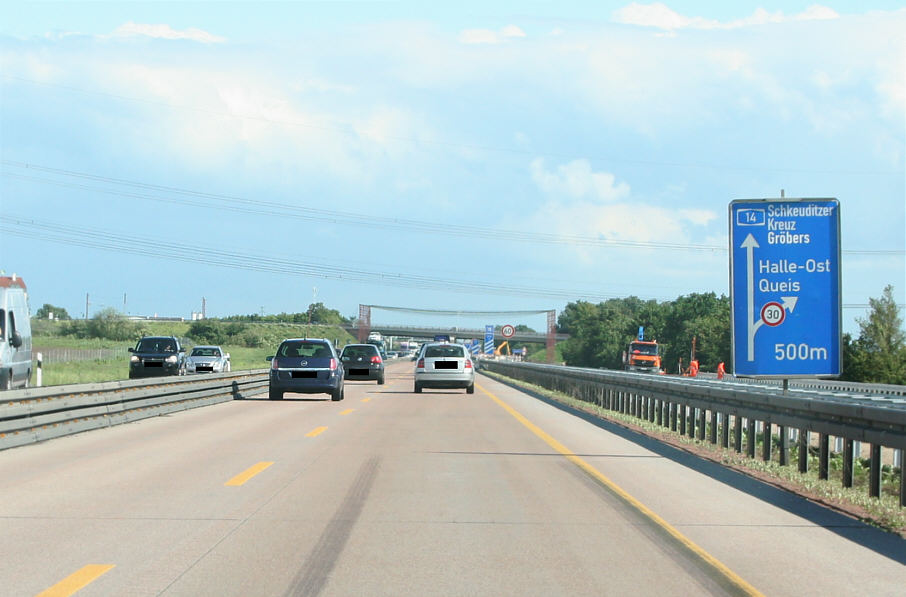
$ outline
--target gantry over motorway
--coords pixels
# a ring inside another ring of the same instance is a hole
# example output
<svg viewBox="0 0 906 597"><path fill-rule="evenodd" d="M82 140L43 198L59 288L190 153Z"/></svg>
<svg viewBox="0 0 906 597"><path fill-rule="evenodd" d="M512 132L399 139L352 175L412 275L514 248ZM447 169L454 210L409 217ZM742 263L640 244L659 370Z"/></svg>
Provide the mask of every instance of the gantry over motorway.
<svg viewBox="0 0 906 597"><path fill-rule="evenodd" d="M556 329L556 310L514 311L443 311L359 304L359 318L347 329L363 343L371 331L379 331L385 335L433 338L436 334L450 334L462 338L480 339L485 337L485 329L443 328L420 326L372 325L371 310L376 309L387 311L447 316L484 316L485 317L547 315L546 333L516 331L514 335L505 339L510 340L528 342L544 342L547 349L547 362L551 363L554 359L555 342L569 338L568 334L557 334ZM495 329L495 338L504 339L501 331Z"/></svg>

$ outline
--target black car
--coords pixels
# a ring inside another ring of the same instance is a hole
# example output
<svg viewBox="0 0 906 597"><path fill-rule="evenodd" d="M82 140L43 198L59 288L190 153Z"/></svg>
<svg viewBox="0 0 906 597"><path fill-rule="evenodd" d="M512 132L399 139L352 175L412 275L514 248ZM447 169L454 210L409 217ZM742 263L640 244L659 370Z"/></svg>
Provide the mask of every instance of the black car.
<svg viewBox="0 0 906 597"><path fill-rule="evenodd" d="M271 363L269 378L269 399L274 400L281 400L285 392L306 393L328 393L333 401L344 400L344 368L331 342L326 339L287 339L281 343L274 356L266 357Z"/></svg>
<svg viewBox="0 0 906 597"><path fill-rule="evenodd" d="M379 385L385 384L385 375L383 359L377 346L370 344L348 344L342 350L341 359L345 372L345 379L350 380L376 380Z"/></svg>
<svg viewBox="0 0 906 597"><path fill-rule="evenodd" d="M135 378L178 375L184 375L186 370L186 357L184 348L176 337L170 336L148 336L140 339L135 346L128 349L132 354L130 358L129 379Z"/></svg>

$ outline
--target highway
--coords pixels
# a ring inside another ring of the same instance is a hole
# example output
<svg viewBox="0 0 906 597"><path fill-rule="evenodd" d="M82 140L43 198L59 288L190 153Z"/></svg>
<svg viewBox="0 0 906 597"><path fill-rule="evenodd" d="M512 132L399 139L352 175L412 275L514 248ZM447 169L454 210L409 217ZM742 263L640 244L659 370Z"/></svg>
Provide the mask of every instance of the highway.
<svg viewBox="0 0 906 597"><path fill-rule="evenodd" d="M436 595L902 595L906 582L906 541L788 494L612 426L584 420L483 375L477 378L475 395L449 389L412 394L412 362L390 364L387 385L348 381L342 403L289 393L284 401L268 401L265 395L0 451L0 595L72 594L129 596Z"/></svg>

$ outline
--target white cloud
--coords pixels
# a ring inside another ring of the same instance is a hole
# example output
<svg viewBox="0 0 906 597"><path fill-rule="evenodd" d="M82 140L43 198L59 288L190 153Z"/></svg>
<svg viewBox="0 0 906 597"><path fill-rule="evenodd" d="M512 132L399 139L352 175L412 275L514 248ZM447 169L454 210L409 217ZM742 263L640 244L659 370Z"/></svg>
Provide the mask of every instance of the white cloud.
<svg viewBox="0 0 906 597"><path fill-rule="evenodd" d="M176 30L166 24L141 24L130 21L115 29L112 35L116 37L149 37L158 39L179 40L189 40L204 43L219 43L227 40L223 37L214 35L203 30L195 28L190 28L183 30Z"/></svg>
<svg viewBox="0 0 906 597"><path fill-rule="evenodd" d="M751 16L731 21L722 21L700 17L691 17L680 14L662 3L648 4L633 3L618 10L613 13L613 20L618 23L649 27L670 31L681 29L732 29L757 25L772 24L794 21L826 20L839 18L839 14L830 8L819 5L811 5L803 12L792 15L787 15L780 11L771 13L759 7Z"/></svg>
<svg viewBox="0 0 906 597"><path fill-rule="evenodd" d="M460 42L466 44L498 44L503 42L507 39L526 37L526 33L516 25L508 25L497 31L486 29L468 29L461 32L459 38Z"/></svg>
<svg viewBox="0 0 906 597"><path fill-rule="evenodd" d="M501 35L505 37L526 37L526 33L522 29L517 26L513 25L508 25L501 29Z"/></svg>
<svg viewBox="0 0 906 597"><path fill-rule="evenodd" d="M545 169L543 159L537 158L531 164L532 179L543 192L554 197L587 198L604 202L611 202L628 196L630 191L629 185L623 182L616 184L616 179L613 174L605 172L594 172L588 160L581 159L573 161L567 164L558 166L556 172L550 172Z"/></svg>
<svg viewBox="0 0 906 597"><path fill-rule="evenodd" d="M549 199L532 217L528 226L564 235L574 235L619 241L702 244L701 235L718 217L713 210L692 208L669 209L645 204L638 200L630 200L630 186L625 183L615 184L615 176L609 173L592 171L589 161L582 159L558 166L555 171L546 170L542 159L535 159L530 166L532 180ZM592 261L592 254L587 247L575 246L574 250L583 260ZM689 230L698 227L695 235Z"/></svg>

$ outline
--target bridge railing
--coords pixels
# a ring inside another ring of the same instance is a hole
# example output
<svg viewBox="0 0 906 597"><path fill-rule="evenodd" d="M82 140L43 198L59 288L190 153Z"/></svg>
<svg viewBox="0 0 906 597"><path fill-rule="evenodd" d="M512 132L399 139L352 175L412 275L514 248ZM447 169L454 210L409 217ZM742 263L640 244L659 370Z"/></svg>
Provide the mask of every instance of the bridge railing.
<svg viewBox="0 0 906 597"><path fill-rule="evenodd" d="M640 418L678 433L740 452L744 449L748 457L756 458L758 430L762 430L761 459L772 461L774 448L773 430L778 429L779 464L790 465L790 435L796 436L797 459L800 472L807 472L813 432L817 434L818 477L825 480L829 477L831 436L841 441L843 457L842 482L845 487L853 487L856 442L870 443L869 474L869 496L880 497L882 481L882 449L894 449L900 467L899 504L906 507L906 477L903 473L903 456L906 449L906 399L893 395L800 389L784 393L781 388L603 370L489 360L482 363L483 369L569 395L576 399L613 411Z"/></svg>

